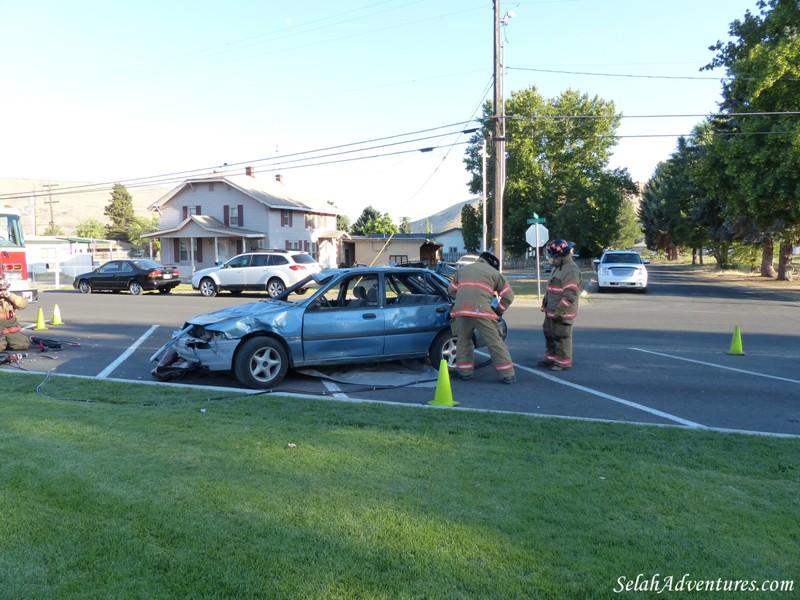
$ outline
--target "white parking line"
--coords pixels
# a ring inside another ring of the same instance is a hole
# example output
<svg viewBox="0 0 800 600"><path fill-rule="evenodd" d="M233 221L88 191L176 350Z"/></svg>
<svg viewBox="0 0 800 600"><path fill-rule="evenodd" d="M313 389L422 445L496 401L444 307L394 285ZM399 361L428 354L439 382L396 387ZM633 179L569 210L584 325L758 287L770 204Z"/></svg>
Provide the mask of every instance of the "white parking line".
<svg viewBox="0 0 800 600"><path fill-rule="evenodd" d="M125 360L159 327L156 325L152 325L150 329L137 340L121 355L113 362L97 375L97 378L102 379L107 377Z"/></svg>
<svg viewBox="0 0 800 600"><path fill-rule="evenodd" d="M320 380L323 385L328 391L333 392L333 397L340 399L346 399L350 397L345 393L343 393L342 389L336 384L324 378Z"/></svg>
<svg viewBox="0 0 800 600"><path fill-rule="evenodd" d="M653 351L636 348L629 348L632 350L684 361L736 372L761 377L787 382L800 384L800 380L792 379L776 376L750 371L740 369L697 360L667 354Z"/></svg>
<svg viewBox="0 0 800 600"><path fill-rule="evenodd" d="M515 369L520 369L548 380L552 382L579 390L592 395L636 409L680 424L689 427L706 429L707 427L701 424L655 409L596 390L558 378L545 372L514 363ZM487 356L484 352L477 352Z"/></svg>

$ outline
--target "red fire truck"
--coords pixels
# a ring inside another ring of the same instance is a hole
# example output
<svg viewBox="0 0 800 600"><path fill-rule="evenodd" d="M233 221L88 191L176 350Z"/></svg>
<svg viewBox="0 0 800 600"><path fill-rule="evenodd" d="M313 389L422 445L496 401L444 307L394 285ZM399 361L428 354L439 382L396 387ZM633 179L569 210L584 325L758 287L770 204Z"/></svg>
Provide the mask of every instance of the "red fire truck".
<svg viewBox="0 0 800 600"><path fill-rule="evenodd" d="M21 225L21 217L18 209L8 206L0 206L0 276L9 281L11 285L10 289L15 293L21 295L30 301L38 301L38 291L29 285L27 261L23 231Z"/></svg>

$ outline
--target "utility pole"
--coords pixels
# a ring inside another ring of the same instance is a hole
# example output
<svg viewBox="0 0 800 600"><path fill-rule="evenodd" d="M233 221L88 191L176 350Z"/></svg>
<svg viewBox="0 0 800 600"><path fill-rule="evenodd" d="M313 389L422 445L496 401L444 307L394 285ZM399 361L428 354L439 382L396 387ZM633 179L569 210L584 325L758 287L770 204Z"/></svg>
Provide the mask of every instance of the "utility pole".
<svg viewBox="0 0 800 600"><path fill-rule="evenodd" d="M505 151L506 133L503 88L503 48L501 26L505 26L514 13L510 11L501 17L500 0L493 0L494 10L494 147L495 151L494 174L493 236L492 240L493 252L499 260L501 271L503 263L503 200L505 187L506 163Z"/></svg>
<svg viewBox="0 0 800 600"><path fill-rule="evenodd" d="M44 203L49 204L50 208L50 220L49 225L51 236L55 230L54 225L54 215L53 204L60 201L53 201L52 196L52 188L59 186L58 182L53 184L43 184L42 187L47 189L48 193L48 200Z"/></svg>
<svg viewBox="0 0 800 600"><path fill-rule="evenodd" d="M482 236L481 251L487 251L487 194L486 161L488 154L486 142L484 139L480 152L482 160Z"/></svg>

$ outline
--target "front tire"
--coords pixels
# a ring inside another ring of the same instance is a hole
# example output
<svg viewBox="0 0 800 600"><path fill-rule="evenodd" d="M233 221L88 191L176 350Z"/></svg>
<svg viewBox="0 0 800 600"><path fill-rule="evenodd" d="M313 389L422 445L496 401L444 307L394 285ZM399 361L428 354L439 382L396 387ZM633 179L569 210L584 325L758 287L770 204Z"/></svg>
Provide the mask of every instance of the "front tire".
<svg viewBox="0 0 800 600"><path fill-rule="evenodd" d="M199 290L202 296L209 297L215 297L218 293L218 287L212 279L209 278L205 278L200 281Z"/></svg>
<svg viewBox="0 0 800 600"><path fill-rule="evenodd" d="M79 289L81 293L86 294L91 294L93 290L93 289L89 281L85 280L81 280L79 283Z"/></svg>
<svg viewBox="0 0 800 600"><path fill-rule="evenodd" d="M456 354L457 338L449 331L443 331L434 339L429 352L429 358L432 365L438 370L442 359L447 362L448 371L456 371Z"/></svg>
<svg viewBox="0 0 800 600"><path fill-rule="evenodd" d="M234 362L234 373L237 379L246 386L256 389L268 389L280 383L284 378L288 370L288 356L282 344L278 341L271 337L259 336L250 339L243 343L238 350Z"/></svg>
<svg viewBox="0 0 800 600"><path fill-rule="evenodd" d="M271 278L268 282L266 286L266 291L271 298L275 298L281 294L286 290L285 286L281 280L276 278Z"/></svg>

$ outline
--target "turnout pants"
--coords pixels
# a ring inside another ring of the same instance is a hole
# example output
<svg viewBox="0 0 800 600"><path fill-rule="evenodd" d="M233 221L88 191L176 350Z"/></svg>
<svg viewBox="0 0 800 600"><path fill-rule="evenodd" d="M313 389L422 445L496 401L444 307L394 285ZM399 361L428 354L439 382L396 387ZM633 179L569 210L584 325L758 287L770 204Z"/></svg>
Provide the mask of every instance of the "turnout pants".
<svg viewBox="0 0 800 600"><path fill-rule="evenodd" d="M492 319L469 317L456 317L451 324L451 330L457 338L456 357L458 375L466 376L472 375L474 371L474 352L473 331L477 330L485 342L496 372L500 378L507 378L514 377L515 373L512 360L507 347L501 336L498 322Z"/></svg>
<svg viewBox="0 0 800 600"><path fill-rule="evenodd" d="M568 368L572 366L572 323L566 323L560 319L549 318L545 317L543 324L543 330L546 343L545 360L554 363L563 368Z"/></svg>
<svg viewBox="0 0 800 600"><path fill-rule="evenodd" d="M14 333L9 333L4 335L0 335L0 351L9 350L27 350L30 346L30 339L22 333L16 332Z"/></svg>

